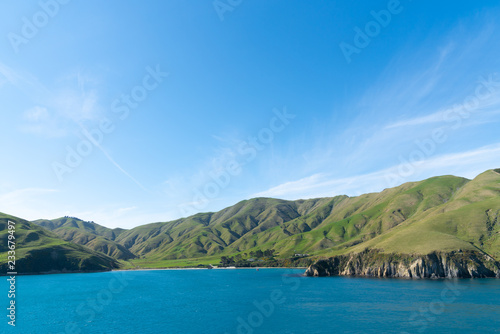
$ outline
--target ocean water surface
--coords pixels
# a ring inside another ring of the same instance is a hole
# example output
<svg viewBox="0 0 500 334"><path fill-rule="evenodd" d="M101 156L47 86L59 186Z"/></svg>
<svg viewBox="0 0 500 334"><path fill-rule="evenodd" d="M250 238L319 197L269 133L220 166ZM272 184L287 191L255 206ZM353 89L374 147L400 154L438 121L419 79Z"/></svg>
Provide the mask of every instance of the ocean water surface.
<svg viewBox="0 0 500 334"><path fill-rule="evenodd" d="M4 276L0 287L5 293L3 322L0 328L1 333L187 333L295 333L500 333L500 279L456 280L418 280L351 278L343 277L311 278L300 276L304 269L239 269L235 270L162 270L28 276L18 276L16 290L16 328L7 325L8 285Z"/></svg>

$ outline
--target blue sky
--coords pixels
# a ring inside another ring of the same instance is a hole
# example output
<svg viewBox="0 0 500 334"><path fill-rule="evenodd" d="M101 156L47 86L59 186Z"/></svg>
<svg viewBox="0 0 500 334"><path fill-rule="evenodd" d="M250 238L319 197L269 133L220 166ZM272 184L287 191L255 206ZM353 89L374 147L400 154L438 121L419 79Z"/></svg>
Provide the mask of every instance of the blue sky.
<svg viewBox="0 0 500 334"><path fill-rule="evenodd" d="M500 35L498 2L372 1L368 2L265 0L239 1L112 1L45 0L39 1L0 1L0 148L3 159L0 168L0 211L29 219L75 216L107 226L127 228L156 221L166 221L199 212L220 210L241 200L261 196L295 199L370 192L437 175L450 174L472 178L488 169L500 167Z"/></svg>

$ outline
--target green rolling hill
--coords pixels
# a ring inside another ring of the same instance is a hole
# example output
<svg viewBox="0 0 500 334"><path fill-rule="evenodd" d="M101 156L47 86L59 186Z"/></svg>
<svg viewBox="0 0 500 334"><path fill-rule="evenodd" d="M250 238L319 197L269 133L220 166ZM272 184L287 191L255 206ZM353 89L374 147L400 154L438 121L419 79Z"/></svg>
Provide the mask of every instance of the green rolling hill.
<svg viewBox="0 0 500 334"><path fill-rule="evenodd" d="M63 239L81 245L85 246L91 249L105 254L116 259L122 260L126 260L136 257L126 247L114 241L119 234L125 231L124 229L110 229L91 222L87 222L73 217L65 217L53 220L41 220L33 221L33 223L52 231Z"/></svg>
<svg viewBox="0 0 500 334"><path fill-rule="evenodd" d="M291 201L263 198L247 200L216 213L204 213L171 222L145 225L123 232L115 239L140 257L161 260L193 258L217 255L226 255L259 250L276 249L281 256L291 256L295 253L305 253L313 255L329 255L342 254L368 246L379 249L396 250L390 247L384 248L382 241L399 231L405 231L411 227L410 235L420 235L420 239L432 238L436 232L423 224L417 234L413 225L429 218L440 216L443 210L454 211L468 203L463 200L472 189L484 189L484 178L488 178L486 187L493 187L500 179L500 174L489 171L472 181L462 178L450 176L435 177L424 181L405 184L395 188L387 189L380 193L367 194L356 197L339 196L331 198ZM401 242L400 252L426 252L434 250L433 245L442 250L481 247L489 244L488 251L498 256L498 245L495 241L492 232L487 232L486 221L481 221L484 215L474 211L477 220L473 229L478 237L467 239L454 228L441 231L444 244L414 240L421 248L411 248L412 243ZM487 193L485 198L479 198L480 202L487 206L491 204L491 212L496 212L493 202L500 202L500 198L493 193ZM395 248L397 241L391 240L389 245Z"/></svg>
<svg viewBox="0 0 500 334"><path fill-rule="evenodd" d="M422 254L434 251L451 251L459 249L481 250L496 258L500 258L500 171L488 171L478 176L474 180L463 185L451 198L440 205L430 208L419 214L410 218L398 227L365 243L354 248L354 252L364 248L380 249L389 252L418 253Z"/></svg>
<svg viewBox="0 0 500 334"><path fill-rule="evenodd" d="M435 252L478 252L500 260L500 170L488 170L472 180L453 176L440 176L417 182L412 182L380 192L353 197L346 196L290 201L268 198L257 198L240 202L235 205L214 213L202 213L169 222L161 222L144 225L128 230L106 228L97 224L69 217L52 220L37 220L28 226L38 225L38 233L51 233L28 248L33 250L58 242L65 242L65 246L78 244L83 249L119 260L123 265L130 261L136 266L174 266L180 263L217 263L220 257L274 249L278 258L291 258L297 253L306 254L313 259L361 253L372 250L385 254L395 254L426 255Z"/></svg>
<svg viewBox="0 0 500 334"><path fill-rule="evenodd" d="M102 271L118 268L119 264L116 260L101 253L62 239L48 230L22 219L4 214L0 213L0 260L0 269L2 274L7 273L7 255L8 249L7 245L8 229L8 221L15 222L16 264L16 269L18 273L38 273L71 272Z"/></svg>

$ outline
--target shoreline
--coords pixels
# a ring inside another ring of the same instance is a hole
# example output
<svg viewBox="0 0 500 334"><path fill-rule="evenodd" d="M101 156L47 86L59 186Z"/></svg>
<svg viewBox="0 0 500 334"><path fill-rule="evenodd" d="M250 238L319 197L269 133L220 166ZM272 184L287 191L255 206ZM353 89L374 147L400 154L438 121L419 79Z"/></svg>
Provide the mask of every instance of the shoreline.
<svg viewBox="0 0 500 334"><path fill-rule="evenodd" d="M114 270L100 270L98 271L53 271L47 272L27 273L16 273L16 275L12 275L4 274L5 273L0 274L0 277L17 276L26 276L43 275L47 275L68 274L84 274L101 273L110 272Z"/></svg>
<svg viewBox="0 0 500 334"><path fill-rule="evenodd" d="M71 274L88 274L99 273L116 272L139 271L154 271L177 270L238 270L245 269L243 270L260 269L299 269L304 270L308 267L248 267L226 268L214 268L210 269L206 268L186 267L188 268L144 268L122 269L105 270L97 271L76 271L66 272L62 271L31 273L18 273L14 276L25 276L46 275ZM0 277L4 277L13 276L1 273Z"/></svg>
<svg viewBox="0 0 500 334"><path fill-rule="evenodd" d="M239 270L244 269L242 270L263 269L307 269L307 267L247 267L225 268L214 268L210 269L206 268L188 267L184 268L141 268L125 269L121 269L111 270L112 272L131 271L148 271L171 270Z"/></svg>

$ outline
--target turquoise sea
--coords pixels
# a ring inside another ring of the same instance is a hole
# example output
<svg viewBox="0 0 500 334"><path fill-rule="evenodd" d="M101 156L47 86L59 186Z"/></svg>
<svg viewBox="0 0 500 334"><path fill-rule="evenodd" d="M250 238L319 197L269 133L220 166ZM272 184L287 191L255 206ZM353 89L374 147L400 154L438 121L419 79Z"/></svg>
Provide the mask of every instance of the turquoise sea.
<svg viewBox="0 0 500 334"><path fill-rule="evenodd" d="M156 333L308 333L500 333L500 279L454 280L418 280L351 278L342 277L310 278L300 276L305 270L289 269L241 269L237 270L164 270L28 276L18 276L16 290L16 328L7 325L8 283L4 276L0 285L4 301L4 319L0 329L0 333Z"/></svg>

